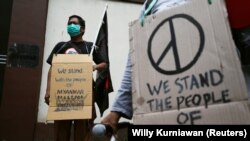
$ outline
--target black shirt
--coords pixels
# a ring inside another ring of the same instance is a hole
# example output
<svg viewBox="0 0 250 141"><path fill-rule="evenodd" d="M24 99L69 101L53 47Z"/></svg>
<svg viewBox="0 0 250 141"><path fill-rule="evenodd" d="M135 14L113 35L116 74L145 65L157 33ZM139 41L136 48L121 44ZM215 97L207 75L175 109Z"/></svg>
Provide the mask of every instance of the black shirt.
<svg viewBox="0 0 250 141"><path fill-rule="evenodd" d="M56 54L90 54L92 47L93 43L91 42L84 41L80 42L72 42L68 41L70 42L60 42L54 47L47 60L47 63L51 65L52 63L53 55ZM94 49L93 54L93 59L96 64L98 64L104 62L108 63L108 60L99 52Z"/></svg>

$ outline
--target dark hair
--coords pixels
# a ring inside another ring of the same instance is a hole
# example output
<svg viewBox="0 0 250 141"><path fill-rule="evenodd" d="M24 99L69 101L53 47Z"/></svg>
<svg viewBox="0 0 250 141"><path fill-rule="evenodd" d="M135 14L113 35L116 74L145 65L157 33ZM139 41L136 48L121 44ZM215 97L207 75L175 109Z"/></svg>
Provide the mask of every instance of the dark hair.
<svg viewBox="0 0 250 141"><path fill-rule="evenodd" d="M73 18L77 18L79 22L80 25L85 28L85 20L82 20L84 19L77 15L73 15L69 17L68 21Z"/></svg>

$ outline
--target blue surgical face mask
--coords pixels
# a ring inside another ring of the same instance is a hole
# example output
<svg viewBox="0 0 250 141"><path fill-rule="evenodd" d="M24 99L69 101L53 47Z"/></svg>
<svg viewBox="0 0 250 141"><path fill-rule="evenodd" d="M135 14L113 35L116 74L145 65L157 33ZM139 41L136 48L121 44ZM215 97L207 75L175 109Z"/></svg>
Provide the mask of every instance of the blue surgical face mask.
<svg viewBox="0 0 250 141"><path fill-rule="evenodd" d="M68 34L72 37L79 35L81 32L80 31L80 27L81 29L80 25L76 24L72 24L74 23L71 24L67 26L67 30Z"/></svg>

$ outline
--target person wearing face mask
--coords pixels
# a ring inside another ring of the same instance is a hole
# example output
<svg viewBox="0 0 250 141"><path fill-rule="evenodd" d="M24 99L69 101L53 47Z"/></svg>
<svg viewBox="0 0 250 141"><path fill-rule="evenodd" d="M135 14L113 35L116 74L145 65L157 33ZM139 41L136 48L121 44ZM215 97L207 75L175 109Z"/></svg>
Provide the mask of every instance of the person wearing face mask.
<svg viewBox="0 0 250 141"><path fill-rule="evenodd" d="M85 22L80 16L76 15L71 15L68 20L67 31L70 37L70 41L66 42L60 42L56 44L49 56L47 62L50 66L52 63L53 55L56 54L90 54L90 52L93 44L94 43L83 40L83 36L85 31ZM93 125L93 121L96 116L95 111L93 108L92 119L88 120L60 120L54 121L54 140L57 141L70 141L71 126L73 125L74 127L74 141L86 141L90 140L91 136L91 134L90 130ZM95 50L94 49L93 56L93 60L95 63L95 65L93 65L93 71L98 70L102 70L108 67L108 60ZM51 70L51 66L48 72L48 74L47 87L45 97L45 103L49 105L50 91L50 84ZM93 84L93 90L94 88L94 82Z"/></svg>

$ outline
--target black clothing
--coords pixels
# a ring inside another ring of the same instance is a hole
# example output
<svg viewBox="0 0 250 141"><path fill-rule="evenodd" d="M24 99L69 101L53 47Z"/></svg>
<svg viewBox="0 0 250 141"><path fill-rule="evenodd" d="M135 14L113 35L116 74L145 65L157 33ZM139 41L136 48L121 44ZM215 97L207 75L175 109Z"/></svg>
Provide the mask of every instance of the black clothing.
<svg viewBox="0 0 250 141"><path fill-rule="evenodd" d="M65 53L68 49L73 48L80 54L90 54L91 49L93 44L92 42L82 41L84 42L72 42L68 41L70 42L59 42L53 49L47 60L47 63L51 65L52 63L53 55L56 54L65 54ZM108 63L108 59L107 61L104 56L94 49L93 55L93 59L96 64L98 64L102 62L104 62Z"/></svg>
<svg viewBox="0 0 250 141"><path fill-rule="evenodd" d="M51 65L52 65L52 61L54 53L55 54L68 54L72 53L85 54L90 54L93 44L92 42L82 41L84 42L74 42L68 41L70 42L59 42L53 49L47 60L47 63ZM103 62L108 63L108 61L105 56L95 49L94 48L93 55L93 59L96 64L102 63ZM93 81L93 99L96 103L97 100L99 102L101 98L102 100L101 101L105 103L108 103L107 99L102 99L102 96L101 94L98 94L96 86L94 80ZM95 117L95 111L93 108L93 117ZM77 52L74 52L75 51ZM94 109L94 106L93 107Z"/></svg>

